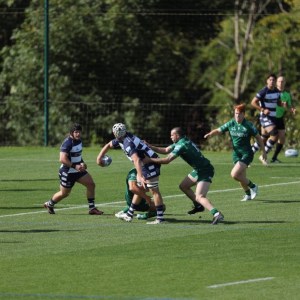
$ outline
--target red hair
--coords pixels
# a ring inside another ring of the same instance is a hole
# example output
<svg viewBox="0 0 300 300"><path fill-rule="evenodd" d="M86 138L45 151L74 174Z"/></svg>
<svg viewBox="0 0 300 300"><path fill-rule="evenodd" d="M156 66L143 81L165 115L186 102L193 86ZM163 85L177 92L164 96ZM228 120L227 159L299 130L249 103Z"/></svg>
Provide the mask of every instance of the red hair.
<svg viewBox="0 0 300 300"><path fill-rule="evenodd" d="M235 106L234 105L234 110L236 110L240 112L241 113L245 113L246 105L244 104L240 104Z"/></svg>

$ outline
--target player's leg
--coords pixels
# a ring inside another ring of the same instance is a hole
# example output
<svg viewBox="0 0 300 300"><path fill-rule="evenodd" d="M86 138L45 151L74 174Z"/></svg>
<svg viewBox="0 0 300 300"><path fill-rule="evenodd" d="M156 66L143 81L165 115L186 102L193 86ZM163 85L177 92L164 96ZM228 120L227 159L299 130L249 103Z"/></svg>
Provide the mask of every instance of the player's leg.
<svg viewBox="0 0 300 300"><path fill-rule="evenodd" d="M81 172L84 173L80 178L79 176L81 175L79 172L77 182L85 186L86 188L86 193L89 209L89 214L94 215L99 215L103 214L103 212L97 209L95 205L95 185L94 181L92 177L89 173L85 172Z"/></svg>
<svg viewBox="0 0 300 300"><path fill-rule="evenodd" d="M279 159L278 161L278 156L282 149L284 144L285 144L285 126L284 119L283 117L281 118L277 118L276 121L276 125L278 132L278 139L273 156L271 162L272 163L280 163Z"/></svg>
<svg viewBox="0 0 300 300"><path fill-rule="evenodd" d="M207 209L213 216L212 226L213 225L215 225L224 220L224 215L216 209L207 197L207 194L209 190L211 182L207 181L200 181L197 183L196 190L196 196L197 202L201 203L201 205Z"/></svg>
<svg viewBox="0 0 300 300"><path fill-rule="evenodd" d="M195 174L192 172L196 172L194 170L188 175L190 176L186 176L180 184L179 187L182 192L184 192L187 197L192 201L194 205L193 209L187 212L190 215L194 214L198 212L202 212L204 211L204 207L199 203L196 200L196 196L192 188L196 183L197 182L194 178ZM191 179L192 177L193 179L193 180Z"/></svg>
<svg viewBox="0 0 300 300"><path fill-rule="evenodd" d="M164 211L165 207L163 203L163 199L159 189L159 178L158 176L153 178L147 179L147 186L152 195L156 210L156 220L152 222L148 222L147 224L159 224L164 222Z"/></svg>
<svg viewBox="0 0 300 300"><path fill-rule="evenodd" d="M59 202L63 199L67 197L68 197L71 192L73 185L74 187L75 182L74 178L69 174L67 174L61 170L59 171L60 185L60 190L53 195L50 200L45 202L44 206L47 210L49 214L55 214L54 208L55 204Z"/></svg>

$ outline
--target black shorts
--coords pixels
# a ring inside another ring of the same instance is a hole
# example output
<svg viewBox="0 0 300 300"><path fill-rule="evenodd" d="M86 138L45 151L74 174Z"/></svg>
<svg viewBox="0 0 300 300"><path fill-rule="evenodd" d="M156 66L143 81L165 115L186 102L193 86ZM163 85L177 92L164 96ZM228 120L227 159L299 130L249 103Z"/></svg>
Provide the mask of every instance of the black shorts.
<svg viewBox="0 0 300 300"><path fill-rule="evenodd" d="M60 185L64 187L65 188L72 188L77 180L86 175L87 173L87 171L72 173L68 173L64 170L62 170L60 169L59 171Z"/></svg>
<svg viewBox="0 0 300 300"><path fill-rule="evenodd" d="M280 118L276 118L276 128L279 130L284 130L285 128L284 118L282 117Z"/></svg>

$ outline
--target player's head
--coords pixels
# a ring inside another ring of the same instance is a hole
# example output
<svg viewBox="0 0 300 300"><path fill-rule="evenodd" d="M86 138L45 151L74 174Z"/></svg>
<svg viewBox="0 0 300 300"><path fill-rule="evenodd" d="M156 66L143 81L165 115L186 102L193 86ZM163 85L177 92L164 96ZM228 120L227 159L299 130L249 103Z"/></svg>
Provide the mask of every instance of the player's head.
<svg viewBox="0 0 300 300"><path fill-rule="evenodd" d="M234 117L235 119L238 123L242 123L243 119L244 121L245 113L246 105L244 104L240 104L235 106L234 107Z"/></svg>
<svg viewBox="0 0 300 300"><path fill-rule="evenodd" d="M82 131L82 127L79 123L75 123L71 125L70 130L70 134L73 134L74 131Z"/></svg>
<svg viewBox="0 0 300 300"><path fill-rule="evenodd" d="M174 143L178 142L184 135L183 129L180 127L176 127L171 130L171 132L170 137L173 142Z"/></svg>
<svg viewBox="0 0 300 300"><path fill-rule="evenodd" d="M272 73L268 75L267 78L267 86L269 89L273 89L274 88L276 84L277 76L274 74Z"/></svg>
<svg viewBox="0 0 300 300"><path fill-rule="evenodd" d="M281 91L283 91L285 87L285 83L286 83L284 76L279 76L277 79L276 84L277 88Z"/></svg>
<svg viewBox="0 0 300 300"><path fill-rule="evenodd" d="M126 134L126 126L122 123L117 123L113 125L112 129L114 136L118 139L119 139L125 136Z"/></svg>
<svg viewBox="0 0 300 300"><path fill-rule="evenodd" d="M82 126L78 123L75 123L71 125L70 130L70 134L73 138L78 139L80 138L80 134L82 130ZM73 133L76 132L76 134Z"/></svg>
<svg viewBox="0 0 300 300"><path fill-rule="evenodd" d="M238 104L240 105L235 105L234 108L234 110L239 112L240 113L245 113L246 107L246 105L244 104Z"/></svg>

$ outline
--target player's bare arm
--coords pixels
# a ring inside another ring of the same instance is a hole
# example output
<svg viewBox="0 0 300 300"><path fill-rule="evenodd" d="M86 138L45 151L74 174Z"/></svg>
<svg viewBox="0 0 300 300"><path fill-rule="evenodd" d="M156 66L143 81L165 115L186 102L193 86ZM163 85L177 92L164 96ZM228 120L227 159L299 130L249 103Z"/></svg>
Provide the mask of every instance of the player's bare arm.
<svg viewBox="0 0 300 300"><path fill-rule="evenodd" d="M171 148L170 146L166 147L158 147L150 144L146 141L143 142L154 151L160 154L167 154L171 152Z"/></svg>
<svg viewBox="0 0 300 300"><path fill-rule="evenodd" d="M167 157L161 158L151 158L147 157L143 159L143 163L151 163L151 162L159 164L168 164L172 161L178 157L176 156L171 153L171 155L170 153Z"/></svg>
<svg viewBox="0 0 300 300"><path fill-rule="evenodd" d="M97 157L96 161L99 166L104 166L102 159L104 155L108 152L109 149L113 148L112 141L111 141L105 145L101 150Z"/></svg>
<svg viewBox="0 0 300 300"><path fill-rule="evenodd" d="M146 181L142 174L142 165L143 163L139 157L137 153L133 153L131 156L131 158L137 171L137 180L140 181L144 189L145 187L146 189Z"/></svg>
<svg viewBox="0 0 300 300"><path fill-rule="evenodd" d="M145 199L150 206L151 202L151 198L150 196L146 194L146 190L143 188L138 186L136 181L128 181L129 189L132 193L140 197Z"/></svg>
<svg viewBox="0 0 300 300"><path fill-rule="evenodd" d="M208 138L215 135L219 134L222 132L218 129L215 129L211 131L205 135L204 134L204 138Z"/></svg>

